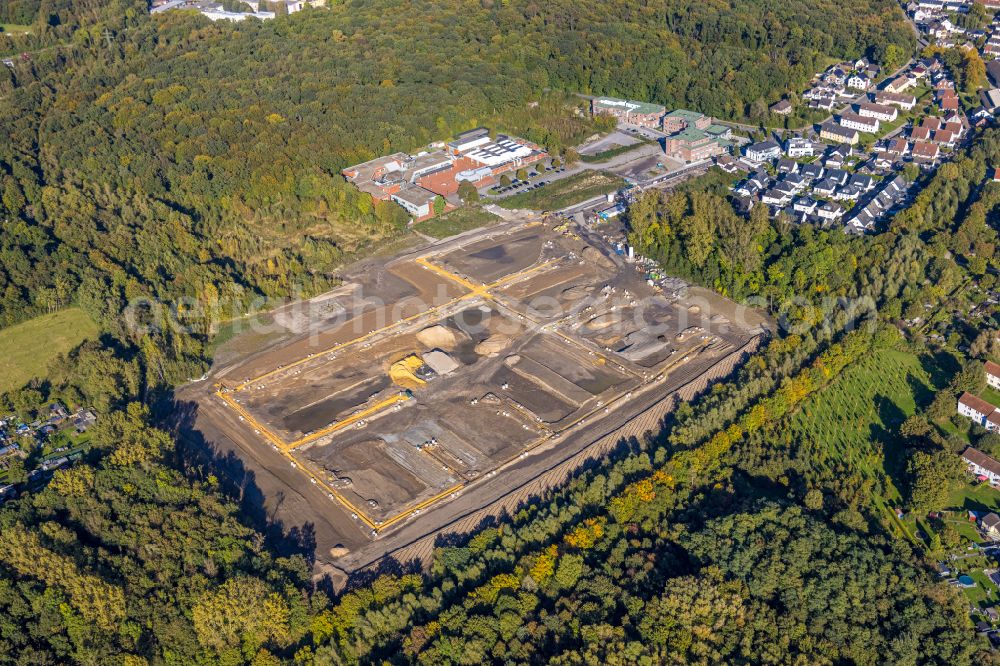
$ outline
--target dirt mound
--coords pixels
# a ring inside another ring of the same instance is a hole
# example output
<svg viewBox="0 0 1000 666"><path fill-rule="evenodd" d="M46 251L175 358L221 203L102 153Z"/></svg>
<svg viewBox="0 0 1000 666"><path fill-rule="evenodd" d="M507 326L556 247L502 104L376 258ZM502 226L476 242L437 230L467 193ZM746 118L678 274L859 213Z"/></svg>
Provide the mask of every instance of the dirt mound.
<svg viewBox="0 0 1000 666"><path fill-rule="evenodd" d="M582 250L581 256L584 260L602 267L609 267L613 266L612 262L603 254L598 250L592 246L588 246Z"/></svg>
<svg viewBox="0 0 1000 666"><path fill-rule="evenodd" d="M521 360L521 355L514 354L509 356L504 359L504 364L508 367L512 368L518 364Z"/></svg>
<svg viewBox="0 0 1000 666"><path fill-rule="evenodd" d="M453 350L457 343L457 337L452 329L439 324L423 329L416 334L417 340L426 347Z"/></svg>
<svg viewBox="0 0 1000 666"><path fill-rule="evenodd" d="M508 336L501 334L495 334L490 336L475 346L474 350L476 354L483 356L495 356L508 347L511 341Z"/></svg>
<svg viewBox="0 0 1000 666"><path fill-rule="evenodd" d="M351 551L340 543L335 546L329 549L329 553L331 557L338 558L348 555Z"/></svg>
<svg viewBox="0 0 1000 666"><path fill-rule="evenodd" d="M621 320L621 316L616 313L604 313L593 318L586 323L586 327L593 330L602 330L619 323Z"/></svg>

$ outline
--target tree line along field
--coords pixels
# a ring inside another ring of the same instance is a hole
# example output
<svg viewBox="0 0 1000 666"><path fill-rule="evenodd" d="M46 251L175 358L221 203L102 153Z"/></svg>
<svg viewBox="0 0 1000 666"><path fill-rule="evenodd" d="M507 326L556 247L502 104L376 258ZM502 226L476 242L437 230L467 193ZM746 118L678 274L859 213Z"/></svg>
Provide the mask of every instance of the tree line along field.
<svg viewBox="0 0 1000 666"><path fill-rule="evenodd" d="M0 394L18 389L34 378L45 378L50 360L61 354L67 353L85 340L96 338L100 332L96 323L80 308L69 308L37 317L17 325L0 330Z"/></svg>

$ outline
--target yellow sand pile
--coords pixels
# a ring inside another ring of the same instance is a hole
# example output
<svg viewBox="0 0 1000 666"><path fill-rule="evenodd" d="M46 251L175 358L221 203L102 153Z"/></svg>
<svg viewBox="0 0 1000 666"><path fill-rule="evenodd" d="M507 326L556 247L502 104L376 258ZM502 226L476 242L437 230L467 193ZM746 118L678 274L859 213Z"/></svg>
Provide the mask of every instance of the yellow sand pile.
<svg viewBox="0 0 1000 666"><path fill-rule="evenodd" d="M418 369L423 366L423 362L417 355L410 355L396 362L391 365L389 374L392 381L396 384L405 388L414 389L422 387L426 382L415 375Z"/></svg>

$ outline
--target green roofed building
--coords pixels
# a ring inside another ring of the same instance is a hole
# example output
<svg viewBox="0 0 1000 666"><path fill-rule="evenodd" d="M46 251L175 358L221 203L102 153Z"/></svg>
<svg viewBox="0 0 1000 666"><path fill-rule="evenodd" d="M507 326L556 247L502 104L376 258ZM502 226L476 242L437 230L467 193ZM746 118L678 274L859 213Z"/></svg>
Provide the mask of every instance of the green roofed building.
<svg viewBox="0 0 1000 666"><path fill-rule="evenodd" d="M633 101L607 97L592 98L592 114L597 115L610 115L625 123L651 128L658 128L666 111L665 107L653 103Z"/></svg>
<svg viewBox="0 0 1000 666"><path fill-rule="evenodd" d="M711 158L726 153L731 145L731 128L712 124L703 129L690 125L668 137L665 141L665 154L669 157L689 163Z"/></svg>

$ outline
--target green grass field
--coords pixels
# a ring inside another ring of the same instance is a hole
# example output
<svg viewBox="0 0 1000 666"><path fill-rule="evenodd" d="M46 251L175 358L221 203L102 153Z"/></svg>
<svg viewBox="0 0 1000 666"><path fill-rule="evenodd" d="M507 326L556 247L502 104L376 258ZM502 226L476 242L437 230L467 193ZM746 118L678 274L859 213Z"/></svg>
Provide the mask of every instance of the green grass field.
<svg viewBox="0 0 1000 666"><path fill-rule="evenodd" d="M0 331L0 349L4 350L0 362L0 393L19 388L35 377L44 377L51 360L59 354L69 351L86 339L96 337L99 332L98 326L81 309L71 308L35 318Z"/></svg>
<svg viewBox="0 0 1000 666"><path fill-rule="evenodd" d="M621 177L598 171L583 171L535 190L515 195L497 202L501 207L512 209L521 208L550 211L561 209L591 198L617 190L627 184Z"/></svg>
<svg viewBox="0 0 1000 666"><path fill-rule="evenodd" d="M31 26L25 25L2 23L0 23L0 35L7 34L22 34L31 32Z"/></svg>
<svg viewBox="0 0 1000 666"><path fill-rule="evenodd" d="M969 510L983 512L995 512L1000 511L1000 490L995 489L986 484L966 484L949 495L948 509L963 512Z"/></svg>
<svg viewBox="0 0 1000 666"><path fill-rule="evenodd" d="M473 229L493 225L500 221L499 217L477 206L467 205L415 225L414 229L419 232L438 239L445 238Z"/></svg>
<svg viewBox="0 0 1000 666"><path fill-rule="evenodd" d="M924 406L934 397L931 376L918 357L910 353L896 350L879 350L848 368L827 387L807 399L800 410L791 418L789 429L791 438L816 442L821 452L817 464L843 460L869 478L885 479L886 497L873 497L874 505L892 516L893 521L900 527L889 507L901 500L898 485L905 467L901 449L894 434L902 421L915 412L918 404Z"/></svg>
<svg viewBox="0 0 1000 666"><path fill-rule="evenodd" d="M1000 391L997 390L991 387L987 386L984 390L979 396L996 406L1000 406Z"/></svg>

